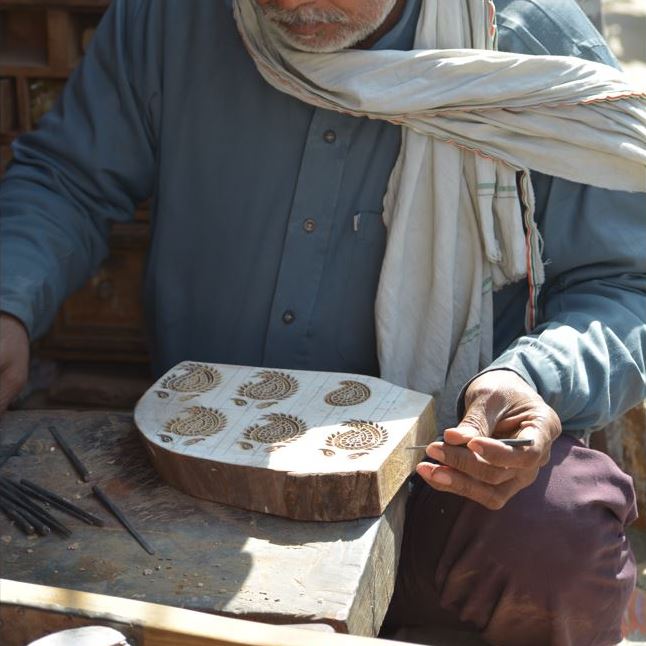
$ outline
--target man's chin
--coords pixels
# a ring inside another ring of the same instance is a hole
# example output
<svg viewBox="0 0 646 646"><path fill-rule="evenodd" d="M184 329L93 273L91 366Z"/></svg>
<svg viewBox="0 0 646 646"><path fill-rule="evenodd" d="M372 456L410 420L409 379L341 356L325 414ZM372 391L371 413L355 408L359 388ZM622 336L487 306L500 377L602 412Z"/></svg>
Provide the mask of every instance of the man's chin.
<svg viewBox="0 0 646 646"><path fill-rule="evenodd" d="M312 53L330 53L337 52L352 46L360 41L360 36L356 34L348 33L331 36L324 33L325 31L324 27L312 28L311 30L307 28L292 28L287 25L274 25L275 30L279 33L284 43L297 50Z"/></svg>

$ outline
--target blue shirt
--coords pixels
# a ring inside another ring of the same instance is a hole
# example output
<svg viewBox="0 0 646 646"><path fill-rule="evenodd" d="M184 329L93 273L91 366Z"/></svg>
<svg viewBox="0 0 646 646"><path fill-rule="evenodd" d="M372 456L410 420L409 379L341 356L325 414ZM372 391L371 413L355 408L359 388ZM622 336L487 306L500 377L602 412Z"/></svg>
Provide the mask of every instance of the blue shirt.
<svg viewBox="0 0 646 646"><path fill-rule="evenodd" d="M23 320L33 338L46 331L63 299L86 280L106 255L109 222L130 220L136 203L153 196L150 245L144 295L155 373L160 373L183 359L377 374L373 305L385 243L381 204L400 141L400 128L389 123L347 116L309 106L272 88L261 78L243 47L233 21L230 0L113 0L84 61L71 78L57 107L43 118L37 131L19 137L13 146L15 160L0 188L2 286L0 308ZM534 179L548 275L541 303L541 325L530 335L522 334L527 287L521 282L502 291L495 297L495 366L521 373L559 413L567 430L599 427L644 396L646 230L644 197L590 188L535 174ZM497 0L501 49L530 53L573 54L612 64L616 62L573 0ZM378 48L411 48L420 0L410 0L399 23L374 46Z"/></svg>

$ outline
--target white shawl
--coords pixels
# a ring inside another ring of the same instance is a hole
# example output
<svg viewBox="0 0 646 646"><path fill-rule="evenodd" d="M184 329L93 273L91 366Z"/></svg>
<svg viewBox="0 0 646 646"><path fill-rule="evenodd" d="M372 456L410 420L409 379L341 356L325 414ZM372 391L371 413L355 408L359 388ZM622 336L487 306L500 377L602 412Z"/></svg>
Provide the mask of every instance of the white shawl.
<svg viewBox="0 0 646 646"><path fill-rule="evenodd" d="M607 66L570 57L534 56L497 52L497 33L492 0L423 0L413 51L371 51L351 49L333 53L305 53L291 48L266 25L255 0L235 0L234 12L242 38L260 73L274 87L312 105L349 114L385 120L403 126L401 149L384 198L384 217L389 234L376 303L376 326L381 377L393 383L433 394L439 398L438 416L441 427L455 424L455 398L464 384L492 361L492 290L527 275L530 287L527 321L528 331L534 326L536 299L544 277L540 240L533 217L534 205L528 168L577 182L618 190L646 191L646 95L632 89L623 73Z"/></svg>

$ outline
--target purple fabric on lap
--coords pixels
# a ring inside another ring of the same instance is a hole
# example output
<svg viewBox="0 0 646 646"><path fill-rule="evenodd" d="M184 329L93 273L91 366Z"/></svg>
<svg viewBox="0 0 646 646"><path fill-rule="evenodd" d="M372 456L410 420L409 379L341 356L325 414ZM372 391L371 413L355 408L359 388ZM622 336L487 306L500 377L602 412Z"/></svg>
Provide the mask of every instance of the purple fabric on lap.
<svg viewBox="0 0 646 646"><path fill-rule="evenodd" d="M552 645L604 646L621 642L621 618L635 584L635 561L623 529L636 518L635 496L631 478L620 470L607 455L588 448L574 438L564 435L554 443L550 462L540 472L534 484L518 493L502 510L492 511L455 495L437 492L420 481L416 485L409 502L396 591L383 629L387 635L402 627L416 627L416 635L427 626L429 632L438 627L477 630L488 643L513 646Z"/></svg>

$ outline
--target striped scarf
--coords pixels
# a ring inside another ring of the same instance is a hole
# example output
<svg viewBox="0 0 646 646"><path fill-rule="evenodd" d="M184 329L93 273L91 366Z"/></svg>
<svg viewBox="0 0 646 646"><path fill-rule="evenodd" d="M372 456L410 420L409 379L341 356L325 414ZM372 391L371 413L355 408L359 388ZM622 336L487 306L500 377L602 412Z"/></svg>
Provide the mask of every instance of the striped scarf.
<svg viewBox="0 0 646 646"><path fill-rule="evenodd" d="M646 94L633 90L623 73L607 66L569 57L519 55L497 51L495 9L492 0L423 0L413 51L349 49L332 53L305 53L292 48L267 24L255 0L234 0L234 14L245 45L263 78L277 89L314 106L360 117L382 119L402 126L401 149L384 198L384 220L389 233L375 307L381 377L398 385L434 394L438 401L438 422L443 428L455 424L455 400L463 385L491 362L493 339L492 290L527 276L530 290L526 324L528 331L536 325L536 302L544 277L540 238L534 219L534 201L528 168L576 182L617 190L646 191Z"/></svg>

